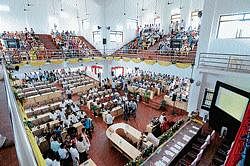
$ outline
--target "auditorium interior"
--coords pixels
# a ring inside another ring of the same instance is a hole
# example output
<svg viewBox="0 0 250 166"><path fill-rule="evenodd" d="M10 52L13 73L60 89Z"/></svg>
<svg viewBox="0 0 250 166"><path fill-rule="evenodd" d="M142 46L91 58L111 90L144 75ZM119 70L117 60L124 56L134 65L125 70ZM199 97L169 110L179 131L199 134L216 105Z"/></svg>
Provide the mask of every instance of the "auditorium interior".
<svg viewBox="0 0 250 166"><path fill-rule="evenodd" d="M0 0L0 166L7 166L201 166L250 166L250 0L245 0Z"/></svg>

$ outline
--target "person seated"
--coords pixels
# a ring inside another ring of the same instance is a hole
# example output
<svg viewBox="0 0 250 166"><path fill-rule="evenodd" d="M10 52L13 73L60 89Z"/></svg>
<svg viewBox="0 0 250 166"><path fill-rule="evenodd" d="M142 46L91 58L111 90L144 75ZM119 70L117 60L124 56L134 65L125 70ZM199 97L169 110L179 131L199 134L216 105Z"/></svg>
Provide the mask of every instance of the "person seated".
<svg viewBox="0 0 250 166"><path fill-rule="evenodd" d="M65 106L66 108L66 104L64 100L63 99L59 106L62 110L66 109Z"/></svg>
<svg viewBox="0 0 250 166"><path fill-rule="evenodd" d="M72 124L78 123L79 122L77 117L76 114L77 113L72 113L74 114L69 115L68 119L72 122Z"/></svg>
<svg viewBox="0 0 250 166"><path fill-rule="evenodd" d="M63 127L67 128L71 125L71 121L69 116L66 116L66 119L62 120L63 122Z"/></svg>
<svg viewBox="0 0 250 166"><path fill-rule="evenodd" d="M81 110L80 109L76 104L73 104L71 107L71 108L73 112L77 112Z"/></svg>
<svg viewBox="0 0 250 166"><path fill-rule="evenodd" d="M58 117L56 112L55 111L51 111L49 115L49 118L52 120L56 120Z"/></svg>
<svg viewBox="0 0 250 166"><path fill-rule="evenodd" d="M66 99L65 101L66 105L71 105L73 102L73 100L71 99Z"/></svg>
<svg viewBox="0 0 250 166"><path fill-rule="evenodd" d="M84 118L86 114L84 111L83 111L80 110L76 112L77 117L79 120Z"/></svg>

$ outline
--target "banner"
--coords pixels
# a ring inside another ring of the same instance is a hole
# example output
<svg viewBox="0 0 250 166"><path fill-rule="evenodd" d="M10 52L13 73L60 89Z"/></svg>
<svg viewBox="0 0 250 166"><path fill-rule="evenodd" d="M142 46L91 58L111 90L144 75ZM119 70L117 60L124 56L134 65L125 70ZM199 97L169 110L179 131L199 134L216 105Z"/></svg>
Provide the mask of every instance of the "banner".
<svg viewBox="0 0 250 166"><path fill-rule="evenodd" d="M176 67L184 69L190 67L191 65L191 63L176 63Z"/></svg>
<svg viewBox="0 0 250 166"><path fill-rule="evenodd" d="M156 63L156 60L144 60L144 63L150 65L152 65Z"/></svg>
<svg viewBox="0 0 250 166"><path fill-rule="evenodd" d="M158 61L158 64L162 66L169 66L173 63L166 61Z"/></svg>

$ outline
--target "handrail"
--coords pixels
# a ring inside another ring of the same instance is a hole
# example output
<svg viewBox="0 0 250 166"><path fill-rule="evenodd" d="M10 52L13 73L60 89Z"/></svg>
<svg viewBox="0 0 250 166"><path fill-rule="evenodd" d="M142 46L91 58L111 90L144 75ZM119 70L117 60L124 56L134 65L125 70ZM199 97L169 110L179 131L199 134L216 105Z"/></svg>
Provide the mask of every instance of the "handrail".
<svg viewBox="0 0 250 166"><path fill-rule="evenodd" d="M237 56L250 56L250 54L238 54L224 53L214 53L208 52L210 53L202 53L204 52L200 53L200 55L204 54L209 55L224 55Z"/></svg>
<svg viewBox="0 0 250 166"><path fill-rule="evenodd" d="M26 133L24 125L20 117L22 116L20 115L18 105L13 92L11 88L7 71L4 64L3 65L3 70L5 86L6 91L7 95L8 107L11 117L11 122L13 130L16 152L18 159L20 165L23 166L31 165L33 166L37 166L37 163L29 141Z"/></svg>
<svg viewBox="0 0 250 166"><path fill-rule="evenodd" d="M200 53L199 55L198 64L198 68L211 68L221 70L229 71L233 72L237 72L250 73L250 55L231 54L213 53Z"/></svg>

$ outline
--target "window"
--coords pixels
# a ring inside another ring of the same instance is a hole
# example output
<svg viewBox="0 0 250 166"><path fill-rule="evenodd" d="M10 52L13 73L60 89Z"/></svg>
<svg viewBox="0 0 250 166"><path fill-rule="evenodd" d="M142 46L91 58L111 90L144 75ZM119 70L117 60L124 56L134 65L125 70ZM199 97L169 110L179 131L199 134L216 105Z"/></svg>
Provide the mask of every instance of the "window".
<svg viewBox="0 0 250 166"><path fill-rule="evenodd" d="M198 15L199 11L194 11L192 12L191 13L191 25L192 29L197 30L200 23L200 19Z"/></svg>
<svg viewBox="0 0 250 166"><path fill-rule="evenodd" d="M100 31L93 31L93 41L94 43L101 42L101 36Z"/></svg>
<svg viewBox="0 0 250 166"><path fill-rule="evenodd" d="M173 14L175 15L171 15L171 21L174 22L178 22L176 21L180 22L181 20L181 15L179 14Z"/></svg>
<svg viewBox="0 0 250 166"><path fill-rule="evenodd" d="M219 25L217 34L217 38L249 38L250 36L250 14L236 14L234 15L228 15L220 16Z"/></svg>
<svg viewBox="0 0 250 166"><path fill-rule="evenodd" d="M121 31L111 31L110 34L110 42L114 42L121 43L123 42L123 32Z"/></svg>
<svg viewBox="0 0 250 166"><path fill-rule="evenodd" d="M201 108L205 110L209 111L211 105L214 92L214 91L209 89L205 89L204 97L203 100Z"/></svg>

